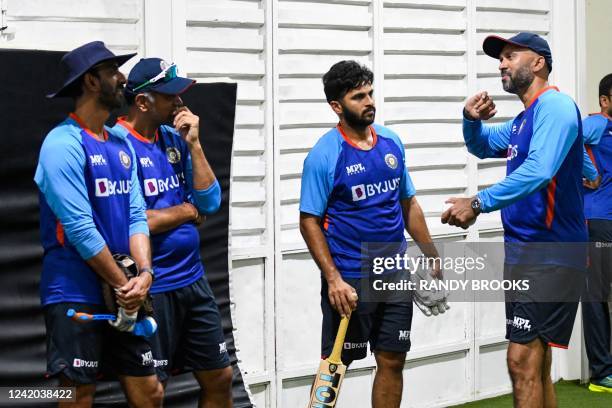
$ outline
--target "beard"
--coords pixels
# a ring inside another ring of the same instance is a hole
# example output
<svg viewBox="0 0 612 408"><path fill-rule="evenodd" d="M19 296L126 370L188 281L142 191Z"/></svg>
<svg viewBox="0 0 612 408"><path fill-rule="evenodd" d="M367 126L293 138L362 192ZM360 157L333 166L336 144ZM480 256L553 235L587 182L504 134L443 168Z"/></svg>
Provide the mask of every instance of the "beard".
<svg viewBox="0 0 612 408"><path fill-rule="evenodd" d="M115 87L114 87L109 83L105 81L101 81L101 90L100 94L98 98L98 103L108 110L116 109L121 107L124 101L123 89L123 85L119 84Z"/></svg>
<svg viewBox="0 0 612 408"><path fill-rule="evenodd" d="M502 79L503 88L506 92L514 94L521 94L525 92L529 87L533 81L535 76L527 65L522 67L518 68L514 74L510 74L506 80ZM507 74L505 71L502 75Z"/></svg>
<svg viewBox="0 0 612 408"><path fill-rule="evenodd" d="M342 104L344 118L349 126L355 129L361 129L365 128L369 126L374 122L376 109L373 107L367 110L360 115L352 111L347 107Z"/></svg>

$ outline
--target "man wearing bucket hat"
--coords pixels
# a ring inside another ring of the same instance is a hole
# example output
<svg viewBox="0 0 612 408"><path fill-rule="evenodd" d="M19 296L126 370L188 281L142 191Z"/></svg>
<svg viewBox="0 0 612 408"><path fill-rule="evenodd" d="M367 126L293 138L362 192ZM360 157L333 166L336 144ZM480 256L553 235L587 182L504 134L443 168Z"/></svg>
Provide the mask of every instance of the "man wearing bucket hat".
<svg viewBox="0 0 612 408"><path fill-rule="evenodd" d="M510 341L507 354L508 369L512 380L515 407L541 407L556 406L556 399L550 375L551 361L551 347L567 348L571 335L586 266L586 248L583 243L587 241L582 195L583 139L580 113L574 101L547 83L553 64L550 48L544 39L533 33L520 33L509 39L493 36L487 37L483 44L484 53L499 60L503 89L518 96L526 109L515 118L499 125L485 125L480 122L496 115L495 103L485 91L468 98L463 113L463 134L469 152L480 158L505 157L507 161L507 176L500 182L479 192L474 198L449 198L452 207L442 213L442 222L466 228L474 222L480 213L501 209L506 253L503 277L529 276L531 286L528 294L507 293L506 312L506 336ZM597 171L592 171L589 178L596 179ZM543 291L534 294L531 288Z"/></svg>
<svg viewBox="0 0 612 408"><path fill-rule="evenodd" d="M199 118L184 105L180 95L193 85L196 81L178 76L176 66L158 58L146 58L140 60L129 73L125 94L129 108L128 115L119 119L113 130L129 140L135 149L140 183L147 207L147 219L150 230L156 279L151 289L159 331L153 342L153 350L160 377L164 383L171 373L192 371L201 388L200 406L231 407L232 370L226 348L220 315L200 257L200 242L197 226L205 215L217 212L221 202L221 189L201 147L199 137Z"/></svg>
<svg viewBox="0 0 612 408"><path fill-rule="evenodd" d="M118 375L130 406L139 407L161 406L164 390L156 377L150 345L146 339L126 332L130 328L118 318L114 328L105 322L79 324L66 317L67 310L72 308L89 313L105 313L100 278L115 289L118 305L131 313L138 309L145 299L153 277L151 268L150 249L144 202L140 192L133 150L129 144L103 125L112 110L122 105L125 77L117 68L136 54L116 56L98 40L81 46L66 54L61 60L64 82L61 88L47 97L72 97L75 102L74 112L47 135L42 146L34 180L40 189L41 235L44 253L40 290L47 331L47 367L49 376L59 376L61 386L76 386L76 404L83 407L92 406L96 380L100 372L102 355L107 356L108 370ZM128 281L113 259L112 253L132 254L142 273Z"/></svg>

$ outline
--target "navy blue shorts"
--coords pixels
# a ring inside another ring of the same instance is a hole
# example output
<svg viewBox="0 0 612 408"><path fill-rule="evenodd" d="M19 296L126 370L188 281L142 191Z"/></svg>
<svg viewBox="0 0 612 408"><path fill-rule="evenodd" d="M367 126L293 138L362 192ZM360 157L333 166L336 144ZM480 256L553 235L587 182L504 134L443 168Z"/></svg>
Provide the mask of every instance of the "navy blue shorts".
<svg viewBox="0 0 612 408"><path fill-rule="evenodd" d="M157 335L152 340L152 346L159 377L163 382L172 374L186 372L219 369L230 365L219 311L207 279L204 277L188 286L170 291L152 295L156 321L158 325Z"/></svg>
<svg viewBox="0 0 612 408"><path fill-rule="evenodd" d="M44 309L46 328L47 354L47 376L53 376L61 374L78 384L94 384L103 372L107 374L139 377L155 375L155 371L152 352L148 339L116 330L106 321L96 321L84 323L77 323L66 316L67 309L72 308L79 312L96 314L108 312L104 306L79 303L60 303L47 305Z"/></svg>
<svg viewBox="0 0 612 408"><path fill-rule="evenodd" d="M506 338L512 342L522 344L526 344L538 338L551 347L567 348L570 340L586 272L572 268L554 265L505 265L504 274L506 279L530 279L530 290L524 293L506 293Z"/></svg>
<svg viewBox="0 0 612 408"><path fill-rule="evenodd" d="M341 357L344 364L349 365L352 361L362 359L367 356L367 346L369 342L371 352L382 351L404 353L408 352L411 346L410 335L413 311L412 301L404 302L359 302L356 310L352 313L347 332ZM340 316L333 308L329 302L328 287L326 280L322 278L321 299L321 307L323 316L322 325L322 339L321 354L323 359L328 357L332 350L340 320ZM344 281L354 287L359 296L361 292L361 279L344 279Z"/></svg>

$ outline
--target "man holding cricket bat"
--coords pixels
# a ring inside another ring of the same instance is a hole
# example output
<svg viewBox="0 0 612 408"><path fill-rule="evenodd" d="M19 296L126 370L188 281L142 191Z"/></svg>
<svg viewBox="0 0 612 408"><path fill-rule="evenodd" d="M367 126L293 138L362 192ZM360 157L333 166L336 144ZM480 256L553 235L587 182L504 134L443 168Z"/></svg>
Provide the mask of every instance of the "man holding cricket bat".
<svg viewBox="0 0 612 408"><path fill-rule="evenodd" d="M136 151L139 180L147 207L147 220L151 235L154 268L156 279L151 288L156 320L159 326L158 334L153 340L153 353L161 380L165 383L172 372L192 371L200 386L199 407L232 407L231 389L232 373L219 312L200 257L200 241L197 226L206 215L218 211L221 201L221 189L200 144L199 133L199 117L184 106L180 95L193 85L196 81L178 76L176 66L158 58L140 59L130 72L124 94L129 107L128 117L119 118L113 130L130 141Z"/></svg>
<svg viewBox="0 0 612 408"><path fill-rule="evenodd" d="M47 97L72 97L75 102L75 110L47 135L42 146L34 179L40 191L40 212L41 238L44 249L43 268L40 285L41 300L44 310L47 335L47 375L59 377L61 386L76 387L76 402L69 406L88 407L92 405L103 354L108 356L108 368L118 376L131 407L156 407L162 405L163 389L156 376L151 355L151 347L146 338L132 334L134 320L126 318L126 314L136 313L144 301L152 281L149 234L146 222L145 205L139 190L134 156L131 146L104 125L111 111L121 106L126 79L118 68L135 54L116 56L99 41L94 41L67 53L60 62L65 73L63 87ZM111 327L103 321L80 324L74 322L65 315L72 307L86 313L98 314L106 311L100 279L114 289L120 312ZM113 258L112 254L132 254L141 273L129 280Z"/></svg>
<svg viewBox="0 0 612 408"><path fill-rule="evenodd" d="M379 408L399 407L403 389L402 372L409 347L412 316L412 301L408 298L402 302L357 302L362 278L362 243L369 242L401 243L402 251L406 248L404 229L419 243L432 243L420 205L415 198L415 190L407 170L403 145L399 137L391 130L379 125L373 125L376 110L373 95L373 72L353 61L341 61L332 66L323 78L324 89L328 103L339 119L339 123L320 138L305 160L301 188L300 211L300 229L312 256L322 272L321 306L323 315L322 330L322 357L329 360L328 371L317 374L311 405L318 407L334 406L345 366L337 367L343 363L347 366L354 360L366 358L368 341L375 356L377 367L372 394L372 406ZM319 379L328 379L332 387L318 386ZM438 257L432 244L426 256ZM343 343L341 359L336 355ZM347 329L345 324L353 311ZM338 332L337 345L333 347ZM341 342L345 330L346 338Z"/></svg>

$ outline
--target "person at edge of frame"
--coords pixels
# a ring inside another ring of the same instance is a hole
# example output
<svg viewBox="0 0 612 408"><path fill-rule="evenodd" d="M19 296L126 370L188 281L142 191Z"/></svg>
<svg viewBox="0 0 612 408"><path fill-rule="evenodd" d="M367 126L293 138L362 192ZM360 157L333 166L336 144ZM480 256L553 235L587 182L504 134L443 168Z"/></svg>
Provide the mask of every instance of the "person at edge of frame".
<svg viewBox="0 0 612 408"><path fill-rule="evenodd" d="M352 313L341 358L348 367L352 361L366 358L368 341L376 360L377 368L372 391L372 406L380 408L400 407L403 388L403 371L407 352L410 348L410 334L413 311L412 301L365 301L361 298L361 247L363 242L384 243L400 243L402 253L406 250L405 229L428 257L438 258L438 253L432 242L421 208L415 196L416 191L407 170L404 147L398 135L390 129L374 123L376 109L373 94L373 72L354 61L339 61L323 77L325 95L330 107L339 118L339 123L320 138L305 159L302 178L300 204L300 230L312 256L321 271L322 342L321 351L323 360L330 354L341 317ZM365 186L374 183L385 184L389 187L372 194ZM434 265L434 275L441 277L440 265Z"/></svg>
<svg viewBox="0 0 612 408"><path fill-rule="evenodd" d="M589 255L590 259L582 302L583 330L591 375L589 391L612 393L612 354L610 348L611 335L610 312L608 301L610 295L612 267L612 74L608 74L599 82L599 98L600 112L592 114L583 120L584 143L591 160L595 165L602 179L599 186L585 179L584 202L585 214L588 224L589 239L591 243Z"/></svg>
<svg viewBox="0 0 612 408"><path fill-rule="evenodd" d="M139 179L147 207L147 220L150 231L156 279L151 288L156 320L159 326L158 335L153 340L153 352L160 378L165 385L171 373L192 372L200 387L199 407L232 407L231 385L233 376L224 336L220 314L200 257L200 239L197 226L207 214L212 214L219 209L221 202L221 188L207 160L199 140L199 118L184 105L180 95L194 84L195 80L178 76L176 65L157 58L146 58L140 60L130 71L124 93L129 109L127 117L120 117L112 130L130 141L136 153Z"/></svg>
<svg viewBox="0 0 612 408"><path fill-rule="evenodd" d="M100 279L115 288L117 304L128 313L136 312L144 302L153 279L148 228L146 223L145 206L139 189L134 152L129 144L104 125L112 110L121 106L126 79L118 67L136 54L116 56L98 40L69 51L60 61L65 76L63 86L48 98L71 97L75 102L75 110L44 138L34 179L40 191L41 238L44 251L40 290L46 325L48 376L59 376L60 385L76 387L76 402L60 402L59 406L92 407L98 374L102 368L102 356L107 369L117 375L129 403L133 407L160 407L163 399L163 389L156 375L148 339L128 333L130 326L118 316L112 327L105 321L78 324L65 315L69 308L88 313L106 313ZM112 253L132 254L141 273L129 281L114 261Z"/></svg>
<svg viewBox="0 0 612 408"><path fill-rule="evenodd" d="M507 39L491 35L484 40L483 49L486 55L498 59L503 89L518 96L526 109L513 119L497 125L482 124L496 114L495 104L487 92L480 92L467 99L463 113L463 134L469 152L480 158L497 157L507 159L506 177L500 182L479 192L475 197L447 199L453 205L442 214L441 222L466 228L473 224L480 213L501 209L505 246L504 277L530 280L530 293L506 293L506 338L510 341L507 353L507 365L512 382L515 407L557 407L556 396L550 374L552 358L551 347L567 348L570 338L585 275L587 234L583 209L582 180L583 164L589 180L596 180L597 172L590 161L585 163L580 112L573 100L548 83L553 61L548 42L536 34L524 32Z"/></svg>

